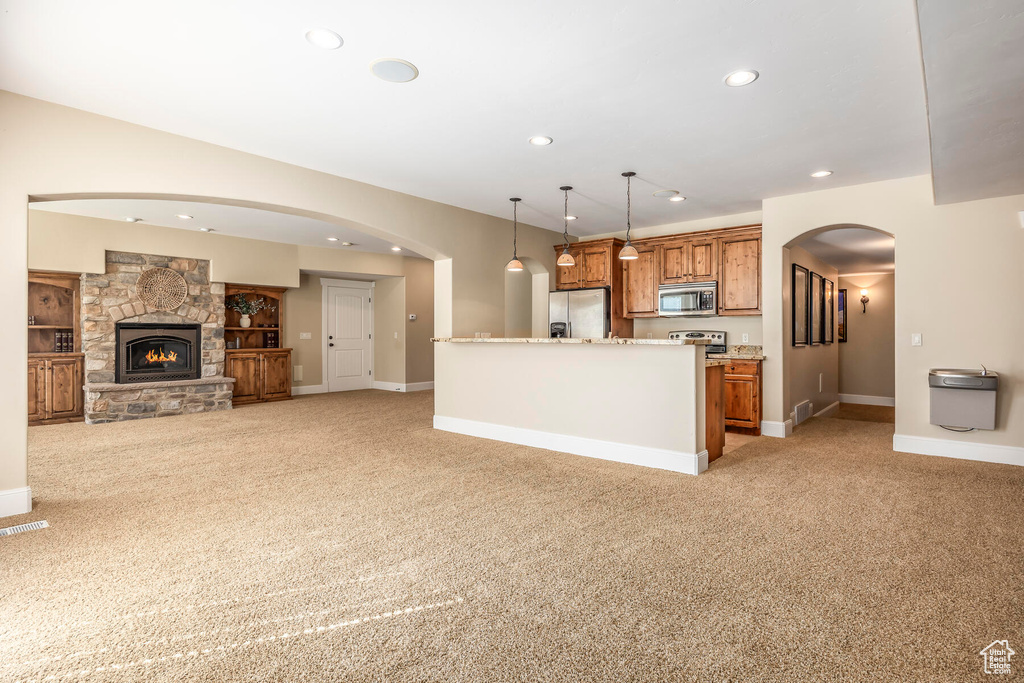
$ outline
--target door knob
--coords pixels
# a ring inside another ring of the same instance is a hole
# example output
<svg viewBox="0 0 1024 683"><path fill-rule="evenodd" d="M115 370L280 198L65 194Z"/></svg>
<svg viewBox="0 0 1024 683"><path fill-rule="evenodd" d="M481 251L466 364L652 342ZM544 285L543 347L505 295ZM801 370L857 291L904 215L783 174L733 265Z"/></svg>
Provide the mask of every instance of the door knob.
<svg viewBox="0 0 1024 683"><path fill-rule="evenodd" d="M334 345L333 343L329 343L329 347L333 347Z"/></svg>
<svg viewBox="0 0 1024 683"><path fill-rule="evenodd" d="M331 335L328 336L329 340L332 340L333 338L333 336Z"/></svg>

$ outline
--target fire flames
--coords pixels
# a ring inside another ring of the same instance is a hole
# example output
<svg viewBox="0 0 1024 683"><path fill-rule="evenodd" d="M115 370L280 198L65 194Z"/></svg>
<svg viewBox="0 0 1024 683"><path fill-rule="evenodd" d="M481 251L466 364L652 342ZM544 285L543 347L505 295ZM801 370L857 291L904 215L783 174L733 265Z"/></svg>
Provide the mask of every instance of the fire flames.
<svg viewBox="0 0 1024 683"><path fill-rule="evenodd" d="M151 350L146 354L145 358L149 363L164 362L177 362L177 354L171 350L165 354L162 346L159 351Z"/></svg>

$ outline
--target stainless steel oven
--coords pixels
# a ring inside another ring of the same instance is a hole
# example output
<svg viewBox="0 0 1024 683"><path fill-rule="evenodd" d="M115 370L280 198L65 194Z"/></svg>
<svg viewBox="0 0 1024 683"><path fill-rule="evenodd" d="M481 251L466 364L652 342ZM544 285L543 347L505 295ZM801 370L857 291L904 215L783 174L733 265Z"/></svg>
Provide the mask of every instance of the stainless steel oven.
<svg viewBox="0 0 1024 683"><path fill-rule="evenodd" d="M659 286L659 316L666 317L692 317L717 315L717 282L709 282L665 285Z"/></svg>

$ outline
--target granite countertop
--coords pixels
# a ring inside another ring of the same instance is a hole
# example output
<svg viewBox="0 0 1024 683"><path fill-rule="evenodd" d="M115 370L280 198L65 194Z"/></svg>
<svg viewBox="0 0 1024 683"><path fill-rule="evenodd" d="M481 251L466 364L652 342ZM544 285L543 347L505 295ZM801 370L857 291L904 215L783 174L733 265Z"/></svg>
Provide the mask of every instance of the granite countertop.
<svg viewBox="0 0 1024 683"><path fill-rule="evenodd" d="M709 367L724 366L729 364L730 359L721 359L705 358L705 367Z"/></svg>
<svg viewBox="0 0 1024 683"><path fill-rule="evenodd" d="M614 338L505 338L493 337L487 338L465 337L443 337L439 338L431 338L431 342L456 343L507 343L542 344L583 344L606 345L668 345L672 346L691 345L707 345L707 340L693 340L689 339L681 340L656 339Z"/></svg>
<svg viewBox="0 0 1024 683"><path fill-rule="evenodd" d="M761 346L757 345L728 345L726 353L711 353L707 354L707 359L744 360L765 360Z"/></svg>

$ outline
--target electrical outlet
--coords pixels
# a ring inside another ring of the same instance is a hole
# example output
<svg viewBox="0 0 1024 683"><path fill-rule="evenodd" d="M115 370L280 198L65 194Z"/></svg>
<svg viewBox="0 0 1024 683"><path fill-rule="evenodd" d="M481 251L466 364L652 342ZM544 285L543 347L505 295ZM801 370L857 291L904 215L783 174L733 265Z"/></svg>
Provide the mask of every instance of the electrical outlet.
<svg viewBox="0 0 1024 683"><path fill-rule="evenodd" d="M912 333L911 338L911 346L922 346L922 333Z"/></svg>
<svg viewBox="0 0 1024 683"><path fill-rule="evenodd" d="M742 335L742 343L747 344L749 341L749 334L745 333L743 334Z"/></svg>
<svg viewBox="0 0 1024 683"><path fill-rule="evenodd" d="M398 331L394 332L394 337L397 341L398 338Z"/></svg>
<svg viewBox="0 0 1024 683"><path fill-rule="evenodd" d="M312 336L311 332L300 332L299 337L300 340L311 340Z"/></svg>

